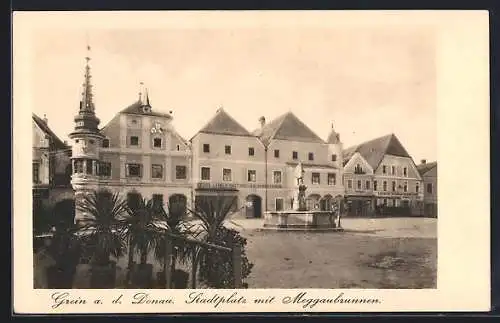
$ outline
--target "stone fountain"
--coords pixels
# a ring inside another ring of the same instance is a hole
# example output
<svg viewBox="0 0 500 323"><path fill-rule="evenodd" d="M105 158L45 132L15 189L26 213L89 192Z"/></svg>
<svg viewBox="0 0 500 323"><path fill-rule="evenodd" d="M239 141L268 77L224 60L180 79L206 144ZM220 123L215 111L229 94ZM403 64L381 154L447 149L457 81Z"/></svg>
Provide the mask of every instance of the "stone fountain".
<svg viewBox="0 0 500 323"><path fill-rule="evenodd" d="M305 192L307 188L303 181L304 171L302 163L300 161L295 170L296 187L293 199L292 210L276 211L270 211L265 213L264 226L265 229L272 229L280 231L343 231L340 225L340 209L336 204L331 211L308 210L306 202L306 196Z"/></svg>

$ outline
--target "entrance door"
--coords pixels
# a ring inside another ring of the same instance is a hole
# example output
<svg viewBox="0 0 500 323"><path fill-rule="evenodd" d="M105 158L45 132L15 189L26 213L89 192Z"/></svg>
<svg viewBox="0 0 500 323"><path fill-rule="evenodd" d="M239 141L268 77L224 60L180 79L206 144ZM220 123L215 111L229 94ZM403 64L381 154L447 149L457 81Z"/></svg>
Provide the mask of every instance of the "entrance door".
<svg viewBox="0 0 500 323"><path fill-rule="evenodd" d="M259 196L255 195L249 195L246 199L247 204L246 205L246 217L249 218L261 218L262 216L262 200Z"/></svg>

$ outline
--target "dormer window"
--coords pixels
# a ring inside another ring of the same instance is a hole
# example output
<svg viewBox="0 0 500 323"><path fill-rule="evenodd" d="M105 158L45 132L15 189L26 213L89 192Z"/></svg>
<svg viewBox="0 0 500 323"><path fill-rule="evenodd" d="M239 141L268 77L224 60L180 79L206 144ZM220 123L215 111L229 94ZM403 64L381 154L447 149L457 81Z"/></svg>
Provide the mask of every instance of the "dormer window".
<svg viewBox="0 0 500 323"><path fill-rule="evenodd" d="M148 106L144 106L143 109L144 113L150 113L151 112L151 108Z"/></svg>

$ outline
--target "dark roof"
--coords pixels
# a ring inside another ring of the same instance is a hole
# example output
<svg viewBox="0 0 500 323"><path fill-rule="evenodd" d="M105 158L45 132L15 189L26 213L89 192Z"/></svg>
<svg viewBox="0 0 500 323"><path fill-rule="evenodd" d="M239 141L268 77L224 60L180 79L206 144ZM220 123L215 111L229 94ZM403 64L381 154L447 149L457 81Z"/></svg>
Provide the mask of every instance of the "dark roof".
<svg viewBox="0 0 500 323"><path fill-rule="evenodd" d="M248 131L226 112L223 108L219 108L214 117L197 133L219 134L223 135L242 136L254 136L248 132Z"/></svg>
<svg viewBox="0 0 500 323"><path fill-rule="evenodd" d="M261 128L254 131L253 134L259 137L264 144L268 145L271 140L274 139L303 142L320 143L326 143L306 125L291 112L287 112L265 125Z"/></svg>
<svg viewBox="0 0 500 323"><path fill-rule="evenodd" d="M437 162L429 162L431 163L426 163L418 165L417 168L417 169L421 176L422 175L423 175L434 168L437 167Z"/></svg>
<svg viewBox="0 0 500 323"><path fill-rule="evenodd" d="M172 117L171 115L166 113L154 112L148 102L146 106L150 107L149 112L145 112L143 108L145 104L139 100L124 109L120 111L120 113L127 114L146 115L162 117L171 119Z"/></svg>
<svg viewBox="0 0 500 323"><path fill-rule="evenodd" d="M48 126L43 119L42 119L36 115L37 114L32 113L32 118L37 125L39 127L43 130L42 131L49 135L54 144L55 149L66 149L70 147L61 140L59 138Z"/></svg>
<svg viewBox="0 0 500 323"><path fill-rule="evenodd" d="M411 157L401 143L394 134L390 134L363 143L359 145L347 148L343 151L344 159L344 166L356 151L363 157L374 170L377 169L384 156L389 155L412 158Z"/></svg>

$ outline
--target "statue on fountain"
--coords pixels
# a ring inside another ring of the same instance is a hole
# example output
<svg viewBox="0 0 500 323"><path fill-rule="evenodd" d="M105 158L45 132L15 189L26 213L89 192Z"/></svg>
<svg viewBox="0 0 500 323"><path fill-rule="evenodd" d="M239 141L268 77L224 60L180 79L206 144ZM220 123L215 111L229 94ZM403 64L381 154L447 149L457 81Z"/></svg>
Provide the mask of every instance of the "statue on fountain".
<svg viewBox="0 0 500 323"><path fill-rule="evenodd" d="M304 185L304 181L303 179L305 171L304 172L303 166L301 162L299 162L299 163L296 167L294 173L296 180L297 189L294 195L293 210L298 211L305 211L307 210L306 206L306 202L305 191L307 187Z"/></svg>

